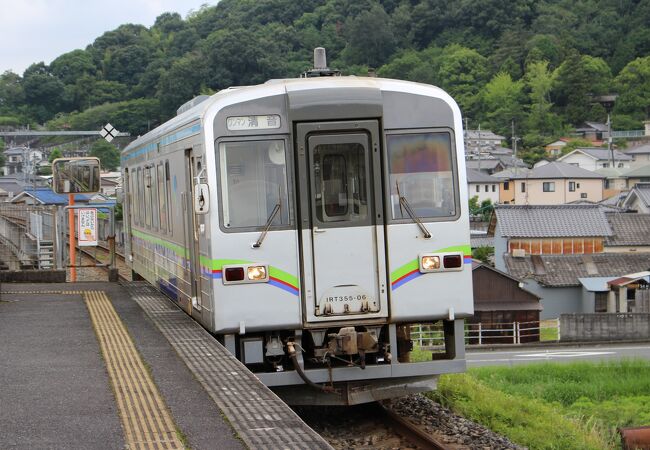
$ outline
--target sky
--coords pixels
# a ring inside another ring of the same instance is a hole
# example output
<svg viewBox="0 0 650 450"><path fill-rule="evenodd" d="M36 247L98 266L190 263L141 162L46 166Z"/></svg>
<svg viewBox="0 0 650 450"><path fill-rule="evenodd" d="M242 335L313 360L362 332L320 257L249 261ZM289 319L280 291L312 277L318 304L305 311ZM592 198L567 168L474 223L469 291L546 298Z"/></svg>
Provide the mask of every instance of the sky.
<svg viewBox="0 0 650 450"><path fill-rule="evenodd" d="M219 0L32 0L0 0L0 61L0 74L10 70L22 76L25 69L33 63L44 62L49 65L51 61L62 54L77 49L83 49L106 31L110 31L125 23L141 24L147 27L153 26L156 17L165 12L177 12L184 18L192 11L198 10L202 4L215 5Z"/></svg>

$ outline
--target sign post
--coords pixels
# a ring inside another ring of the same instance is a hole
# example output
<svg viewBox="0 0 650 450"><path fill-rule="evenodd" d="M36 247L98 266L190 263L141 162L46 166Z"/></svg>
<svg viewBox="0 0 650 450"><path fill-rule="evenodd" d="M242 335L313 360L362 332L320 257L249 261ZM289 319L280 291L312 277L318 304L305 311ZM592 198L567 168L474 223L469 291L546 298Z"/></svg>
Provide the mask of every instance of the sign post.
<svg viewBox="0 0 650 450"><path fill-rule="evenodd" d="M74 241L75 228L74 217L74 209L68 209L69 234L70 232L69 243L70 267L70 282L77 282L75 262L76 258L76 247ZM74 206L74 194L69 194L69 206Z"/></svg>

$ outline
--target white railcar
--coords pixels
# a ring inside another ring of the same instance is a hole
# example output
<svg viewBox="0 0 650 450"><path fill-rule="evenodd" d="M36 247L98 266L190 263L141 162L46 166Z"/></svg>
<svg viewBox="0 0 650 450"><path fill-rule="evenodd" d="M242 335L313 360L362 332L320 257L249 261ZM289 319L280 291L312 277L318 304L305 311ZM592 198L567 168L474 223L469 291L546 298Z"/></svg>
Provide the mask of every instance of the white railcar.
<svg viewBox="0 0 650 450"><path fill-rule="evenodd" d="M190 102L178 116L134 141L121 155L125 183L126 252L135 272L159 288L214 335L264 382L291 403L353 404L432 389L439 374L465 370L463 319L473 314L469 227L461 114L453 98L434 86L389 79L323 76L271 81L263 85L233 88ZM409 363L410 325L439 322L444 324L444 350L429 362Z"/></svg>

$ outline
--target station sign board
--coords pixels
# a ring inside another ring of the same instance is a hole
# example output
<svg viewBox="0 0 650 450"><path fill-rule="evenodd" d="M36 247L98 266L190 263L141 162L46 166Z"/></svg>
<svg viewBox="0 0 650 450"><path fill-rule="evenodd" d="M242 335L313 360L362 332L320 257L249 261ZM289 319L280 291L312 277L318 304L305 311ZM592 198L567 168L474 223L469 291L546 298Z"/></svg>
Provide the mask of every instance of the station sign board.
<svg viewBox="0 0 650 450"><path fill-rule="evenodd" d="M98 246L97 235L97 208L84 208L82 209L78 209L78 246Z"/></svg>

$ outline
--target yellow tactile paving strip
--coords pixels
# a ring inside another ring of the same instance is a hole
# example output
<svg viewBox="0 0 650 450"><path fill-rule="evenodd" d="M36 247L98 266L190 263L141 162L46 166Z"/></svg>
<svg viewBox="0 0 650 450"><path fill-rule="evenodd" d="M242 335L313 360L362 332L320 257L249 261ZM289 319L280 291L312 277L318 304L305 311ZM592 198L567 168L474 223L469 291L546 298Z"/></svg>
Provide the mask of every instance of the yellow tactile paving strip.
<svg viewBox="0 0 650 450"><path fill-rule="evenodd" d="M105 293L101 291L87 291L83 294L106 364L111 382L117 401L121 421L124 429L127 447L131 449L182 449L183 445L177 437L173 422L160 394L119 317Z"/></svg>
<svg viewBox="0 0 650 450"><path fill-rule="evenodd" d="M2 294L33 294L82 295L86 303L107 368L117 403L121 422L125 435L127 449L157 450L170 449L184 449L184 446L178 437L171 417L160 394L142 360L132 340L109 299L103 291L69 290L21 290L19 291L2 291Z"/></svg>
<svg viewBox="0 0 650 450"><path fill-rule="evenodd" d="M84 291L83 295L104 357L117 403L128 449L180 449L184 448L176 433L174 424L161 396L135 347L126 329L105 293L101 291Z"/></svg>

